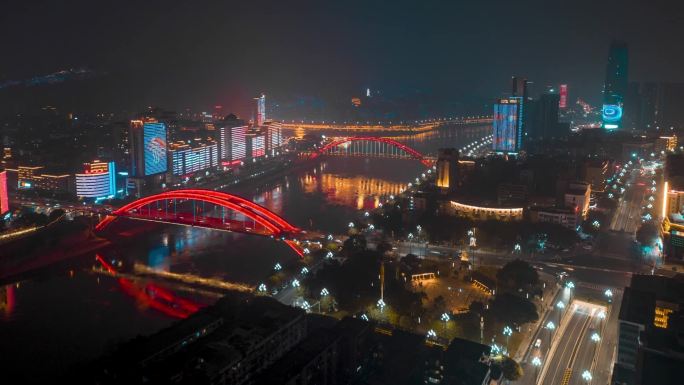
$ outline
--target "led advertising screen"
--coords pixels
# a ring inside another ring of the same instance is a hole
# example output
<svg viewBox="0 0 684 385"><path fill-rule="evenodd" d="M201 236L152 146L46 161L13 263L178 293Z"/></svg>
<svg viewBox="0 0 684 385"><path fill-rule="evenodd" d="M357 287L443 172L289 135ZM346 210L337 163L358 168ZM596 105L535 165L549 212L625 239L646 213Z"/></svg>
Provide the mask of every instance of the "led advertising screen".
<svg viewBox="0 0 684 385"><path fill-rule="evenodd" d="M602 111L602 119L604 124L604 128L610 129L614 129L618 128L623 114L622 106L615 104L604 104Z"/></svg>
<svg viewBox="0 0 684 385"><path fill-rule="evenodd" d="M145 176L147 176L162 173L167 171L167 154L166 131L166 127L164 123L145 123L143 139L145 156Z"/></svg>
<svg viewBox="0 0 684 385"><path fill-rule="evenodd" d="M563 108L563 109L567 107L567 96L568 88L567 84L561 84L560 87L559 93L560 99L559 104L559 108Z"/></svg>
<svg viewBox="0 0 684 385"><path fill-rule="evenodd" d="M494 133L493 144L493 150L503 152L517 152L516 146L518 119L518 111L519 105L514 101L508 104L508 100L502 100L502 101L494 104L493 135Z"/></svg>

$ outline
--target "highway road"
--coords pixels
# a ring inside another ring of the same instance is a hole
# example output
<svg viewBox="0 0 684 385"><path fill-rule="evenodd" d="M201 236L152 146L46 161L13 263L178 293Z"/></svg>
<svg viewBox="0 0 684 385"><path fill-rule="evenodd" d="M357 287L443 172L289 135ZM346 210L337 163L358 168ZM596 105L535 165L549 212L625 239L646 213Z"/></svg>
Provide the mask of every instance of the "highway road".
<svg viewBox="0 0 684 385"><path fill-rule="evenodd" d="M551 350L539 375L538 384L577 384L582 383L582 373L586 370L590 370L595 353L596 345L590 338L593 332L597 327L599 307L584 302L574 301L557 330L553 341Z"/></svg>
<svg viewBox="0 0 684 385"><path fill-rule="evenodd" d="M611 222L610 230L615 231L624 231L633 235L641 224L641 217L642 209L646 192L646 182L650 183L650 179L643 177L639 169L634 169L629 172L629 177L627 181L628 186L618 206L615 214Z"/></svg>

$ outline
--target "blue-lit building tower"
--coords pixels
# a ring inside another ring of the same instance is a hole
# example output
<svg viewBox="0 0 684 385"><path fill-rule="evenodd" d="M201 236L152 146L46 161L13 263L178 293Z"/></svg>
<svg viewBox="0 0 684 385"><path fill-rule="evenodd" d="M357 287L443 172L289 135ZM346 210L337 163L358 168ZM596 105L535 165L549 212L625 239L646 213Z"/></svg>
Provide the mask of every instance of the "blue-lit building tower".
<svg viewBox="0 0 684 385"><path fill-rule="evenodd" d="M147 191L152 191L162 186L165 180L165 174L168 168L168 158L167 153L168 149L167 142L168 133L166 124L161 122L153 121L131 120L130 136L131 169L129 175L129 180L128 187L135 190L135 195L139 196L143 193L143 189Z"/></svg>
<svg viewBox="0 0 684 385"><path fill-rule="evenodd" d="M520 96L498 99L494 104L493 127L493 140L492 147L493 151L501 153L510 154L517 153L523 149L523 143L525 134L524 129L524 98Z"/></svg>
<svg viewBox="0 0 684 385"><path fill-rule="evenodd" d="M603 93L603 102L602 115L603 127L610 130L622 128L623 107L625 96L628 90L628 47L625 42L617 41L612 41L610 47L608 61L606 69L606 76Z"/></svg>

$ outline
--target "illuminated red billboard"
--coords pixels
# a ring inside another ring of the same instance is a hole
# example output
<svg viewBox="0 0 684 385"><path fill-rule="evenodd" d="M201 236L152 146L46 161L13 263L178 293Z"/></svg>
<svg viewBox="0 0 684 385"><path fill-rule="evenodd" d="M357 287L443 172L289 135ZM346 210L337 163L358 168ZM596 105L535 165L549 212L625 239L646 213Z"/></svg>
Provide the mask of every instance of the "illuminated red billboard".
<svg viewBox="0 0 684 385"><path fill-rule="evenodd" d="M567 84L561 84L560 87L560 96L559 107L562 108L566 108L567 106Z"/></svg>

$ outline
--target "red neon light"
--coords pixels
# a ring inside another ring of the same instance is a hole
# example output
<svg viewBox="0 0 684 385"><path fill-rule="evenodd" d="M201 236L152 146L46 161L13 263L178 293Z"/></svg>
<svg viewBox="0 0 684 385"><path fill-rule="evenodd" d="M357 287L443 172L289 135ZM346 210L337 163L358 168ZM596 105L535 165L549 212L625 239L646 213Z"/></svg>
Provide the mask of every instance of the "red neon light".
<svg viewBox="0 0 684 385"><path fill-rule="evenodd" d="M567 84L561 84L560 86L560 90L559 95L560 93L559 107L562 108L566 108L567 106L567 96L568 88Z"/></svg>
<svg viewBox="0 0 684 385"><path fill-rule="evenodd" d="M7 185L7 174L4 170L0 172L0 215L4 214L5 212L9 211L9 205Z"/></svg>
<svg viewBox="0 0 684 385"><path fill-rule="evenodd" d="M186 318L199 310L202 306L189 300L177 297L171 292L163 288L153 284L148 284L142 289L133 284L130 280L123 278L118 278L118 282L122 288L123 292L134 298L141 303L172 317L179 318ZM117 272L112 265L105 261L103 257L96 253L96 258L109 273L114 274Z"/></svg>
<svg viewBox="0 0 684 385"><path fill-rule="evenodd" d="M188 199L207 202L221 206L240 213L260 224L267 229L274 235L279 235L283 233L299 232L300 230L269 210L248 200L238 196L226 193L209 190L196 189L196 190L189 189L187 190L180 190L170 191L142 198L118 209L104 219L96 226L96 230L102 230L118 216L126 216L133 210L137 209L154 202L170 199Z"/></svg>
<svg viewBox="0 0 684 385"><path fill-rule="evenodd" d="M431 161L424 159L423 154L401 143L389 138L371 137L349 137L329 143L311 155L312 159L324 154L328 150L343 144L355 141L365 141L385 143L398 148L404 151L427 166L431 165Z"/></svg>

